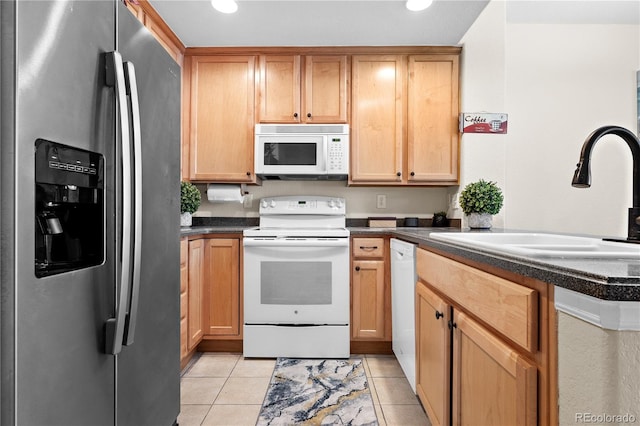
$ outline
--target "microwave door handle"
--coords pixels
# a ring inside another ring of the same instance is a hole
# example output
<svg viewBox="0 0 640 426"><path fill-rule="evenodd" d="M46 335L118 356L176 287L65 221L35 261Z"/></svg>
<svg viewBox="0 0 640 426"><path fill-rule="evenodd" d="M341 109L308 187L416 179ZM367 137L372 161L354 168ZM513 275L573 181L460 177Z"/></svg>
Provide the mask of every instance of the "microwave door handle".
<svg viewBox="0 0 640 426"><path fill-rule="evenodd" d="M321 137L323 142L322 145L323 152L319 160L319 164L318 165L320 170L324 171L322 172L327 172L328 168L327 163L329 152L329 137L325 135Z"/></svg>
<svg viewBox="0 0 640 426"><path fill-rule="evenodd" d="M133 152L132 160L133 176L132 188L133 194L133 244L132 273L130 283L128 310L128 319L125 325L123 345L131 345L134 341L139 302L140 285L142 226L142 165L141 144L140 113L136 74L134 64L126 61L124 65L127 92L131 105L132 132Z"/></svg>
<svg viewBox="0 0 640 426"><path fill-rule="evenodd" d="M120 161L122 177L117 172L115 185L116 235L120 234L115 245L115 254L116 269L115 273L116 287L116 294L115 317L107 320L105 330L105 352L116 355L121 352L129 295L129 289L131 249L131 162L128 103L122 58L119 52L115 51L107 54L106 59L106 86L114 87L118 109L118 115L120 134L120 146L116 143L115 151L116 171ZM121 224L121 233L117 232Z"/></svg>

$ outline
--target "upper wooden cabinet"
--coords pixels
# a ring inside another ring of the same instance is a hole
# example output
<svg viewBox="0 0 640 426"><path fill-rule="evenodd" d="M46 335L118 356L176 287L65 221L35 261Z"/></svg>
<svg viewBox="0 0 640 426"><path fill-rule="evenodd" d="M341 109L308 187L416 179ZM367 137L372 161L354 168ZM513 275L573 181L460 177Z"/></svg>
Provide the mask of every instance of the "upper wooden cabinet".
<svg viewBox="0 0 640 426"><path fill-rule="evenodd" d="M405 120L404 110L402 101L405 97L405 81L406 65L403 55L358 55L352 57L352 76L353 80L352 99L351 150L351 159L350 182L355 183L402 183L404 134L403 127Z"/></svg>
<svg viewBox="0 0 640 426"><path fill-rule="evenodd" d="M258 121L263 123L347 123L348 89L348 60L346 55L261 55L259 73L259 106Z"/></svg>
<svg viewBox="0 0 640 426"><path fill-rule="evenodd" d="M459 145L458 121L459 107L459 47L389 46L385 47L268 47L186 48L183 67L183 151L182 179L202 182L260 183L254 172L254 124L259 123L349 123L351 147L350 185L454 185L459 183L458 159Z"/></svg>
<svg viewBox="0 0 640 426"><path fill-rule="evenodd" d="M255 56L219 56L192 56L188 62L190 81L190 171L189 176L191 180L246 183L256 183L254 171L254 142Z"/></svg>
<svg viewBox="0 0 640 426"><path fill-rule="evenodd" d="M407 180L411 183L427 182L431 183L454 184L458 183L458 163L459 141L458 121L459 111L459 59L457 55L421 55L408 57L407 118Z"/></svg>
<svg viewBox="0 0 640 426"><path fill-rule="evenodd" d="M459 140L458 125L459 103L459 54L434 54L428 55L355 55L352 59L352 76L353 80L352 101L351 167L350 184L402 185L453 185L458 183L458 162Z"/></svg>

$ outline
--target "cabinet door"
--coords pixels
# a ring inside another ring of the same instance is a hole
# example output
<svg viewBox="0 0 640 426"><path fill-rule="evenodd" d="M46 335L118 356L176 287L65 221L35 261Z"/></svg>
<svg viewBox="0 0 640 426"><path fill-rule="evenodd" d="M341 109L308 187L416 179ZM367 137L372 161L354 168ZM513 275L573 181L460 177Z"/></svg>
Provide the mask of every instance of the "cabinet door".
<svg viewBox="0 0 640 426"><path fill-rule="evenodd" d="M450 389L450 362L451 334L447 325L451 317L451 308L447 303L423 284L419 282L416 287L416 374L417 378L416 391L427 413L432 425L449 425Z"/></svg>
<svg viewBox="0 0 640 426"><path fill-rule="evenodd" d="M241 320L240 315L240 296L239 271L240 247L238 239L208 239L206 247L206 265L205 270L206 282L205 286L206 316L207 320L205 334L209 336L239 337Z"/></svg>
<svg viewBox="0 0 640 426"><path fill-rule="evenodd" d="M317 55L305 57L304 105L302 120L311 123L347 123L348 90L347 85L347 55Z"/></svg>
<svg viewBox="0 0 640 426"><path fill-rule="evenodd" d="M497 337L462 312L455 312L453 371L453 425L537 425L537 368Z"/></svg>
<svg viewBox="0 0 640 426"><path fill-rule="evenodd" d="M354 183L376 182L381 183L398 183L403 181L403 134L404 119L403 106L406 65L404 57L399 55L354 55L352 59L352 77L353 81L352 96L351 153L352 158L350 181Z"/></svg>
<svg viewBox="0 0 640 426"><path fill-rule="evenodd" d="M188 280L188 350L190 350L198 344L203 336L203 306L202 301L204 277L203 273L204 259L204 240L201 239L189 241L188 245L189 249L188 260L189 267Z"/></svg>
<svg viewBox="0 0 640 426"><path fill-rule="evenodd" d="M285 56L273 55L262 55L260 59L260 108L259 123L297 123L301 121L300 98L300 55Z"/></svg>
<svg viewBox="0 0 640 426"><path fill-rule="evenodd" d="M458 120L458 55L421 55L419 56L410 56L408 61L407 120L407 137L408 181L419 183L423 182L449 184L458 183L458 157L459 143Z"/></svg>
<svg viewBox="0 0 640 426"><path fill-rule="evenodd" d="M353 339L383 339L385 335L385 269L383 260L357 260L353 262L352 283L352 316L351 327Z"/></svg>
<svg viewBox="0 0 640 426"><path fill-rule="evenodd" d="M251 56L193 56L191 60L190 162L190 176L192 180L228 182L255 182L254 167L254 117L255 83L254 76L255 58Z"/></svg>
<svg viewBox="0 0 640 426"><path fill-rule="evenodd" d="M181 361L187 355L188 351L188 276L189 272L188 253L189 248L187 239L181 239L180 244L180 337L181 335L180 353Z"/></svg>

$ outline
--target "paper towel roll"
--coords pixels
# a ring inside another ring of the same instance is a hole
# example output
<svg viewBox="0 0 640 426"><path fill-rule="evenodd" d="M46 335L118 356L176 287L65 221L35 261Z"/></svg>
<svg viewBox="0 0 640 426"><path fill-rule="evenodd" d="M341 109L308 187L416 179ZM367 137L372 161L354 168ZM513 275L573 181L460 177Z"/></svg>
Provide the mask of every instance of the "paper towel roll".
<svg viewBox="0 0 640 426"><path fill-rule="evenodd" d="M242 190L240 185L224 184L209 184L207 187L207 197L209 201L213 203L232 202L243 203L243 197Z"/></svg>

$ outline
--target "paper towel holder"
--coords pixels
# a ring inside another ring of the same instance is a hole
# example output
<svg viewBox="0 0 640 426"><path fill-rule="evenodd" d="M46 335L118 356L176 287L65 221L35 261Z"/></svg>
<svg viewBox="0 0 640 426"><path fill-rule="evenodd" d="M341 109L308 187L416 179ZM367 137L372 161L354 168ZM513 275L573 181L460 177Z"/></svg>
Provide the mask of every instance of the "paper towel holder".
<svg viewBox="0 0 640 426"><path fill-rule="evenodd" d="M243 203L245 194L247 194L246 189L243 185L231 184L217 184L210 183L207 187L207 191L206 191L209 202L214 203L221 203L230 202Z"/></svg>

